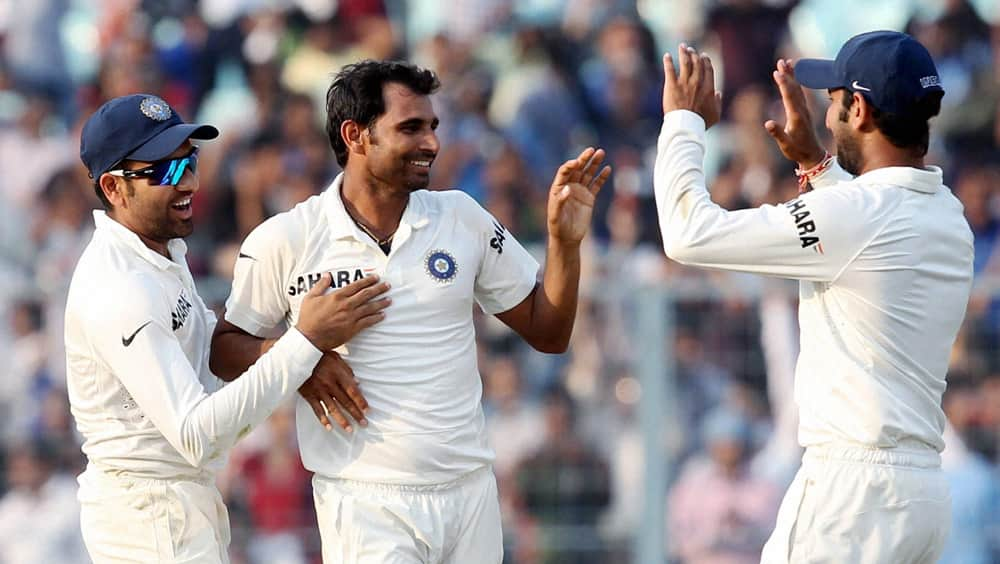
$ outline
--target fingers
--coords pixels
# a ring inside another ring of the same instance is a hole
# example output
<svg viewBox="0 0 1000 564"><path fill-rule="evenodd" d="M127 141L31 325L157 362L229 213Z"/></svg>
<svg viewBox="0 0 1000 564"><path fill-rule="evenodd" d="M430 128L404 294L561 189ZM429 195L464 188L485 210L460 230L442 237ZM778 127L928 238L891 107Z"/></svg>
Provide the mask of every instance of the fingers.
<svg viewBox="0 0 1000 564"><path fill-rule="evenodd" d="M589 186L593 180L595 174L603 162L606 155L605 151L602 149L598 149L591 154L591 155L578 182L586 186Z"/></svg>
<svg viewBox="0 0 1000 564"><path fill-rule="evenodd" d="M697 51L692 47L687 47L689 59L690 57L692 68L692 73L691 78L694 83L700 87L703 83L704 71L705 71L703 57L698 55Z"/></svg>
<svg viewBox="0 0 1000 564"><path fill-rule="evenodd" d="M578 159L571 159L562 164L557 171L552 184L552 190L555 191L560 189L560 187L572 182L571 178L575 174L577 165Z"/></svg>
<svg viewBox="0 0 1000 564"><path fill-rule="evenodd" d="M804 118L807 110L805 95L802 89L795 80L790 63L784 60L779 60L776 65L776 69L772 74L775 82L779 89L786 117L790 121Z"/></svg>
<svg viewBox="0 0 1000 564"><path fill-rule="evenodd" d="M769 135L777 141L780 147L790 142L789 139L782 126L773 120L768 120L764 125L765 129Z"/></svg>
<svg viewBox="0 0 1000 564"><path fill-rule="evenodd" d="M390 288L389 282L382 282L376 285L370 285L358 291L347 299L347 303L348 307L356 308L367 303L376 297L387 292ZM370 278L377 278L373 274Z"/></svg>
<svg viewBox="0 0 1000 564"><path fill-rule="evenodd" d="M391 298L383 298L378 300L373 300L357 307L355 310L356 315L359 320L369 316L379 314L391 304Z"/></svg>
<svg viewBox="0 0 1000 564"><path fill-rule="evenodd" d="M379 282L379 277L374 274L370 274L343 287L336 291L339 296L347 297L351 297L365 289L375 285L375 284Z"/></svg>
<svg viewBox="0 0 1000 564"><path fill-rule="evenodd" d="M332 281L332 274L328 272L323 274L320 279L315 285L311 287L307 293L307 297L317 297L322 296L331 285Z"/></svg>
<svg viewBox="0 0 1000 564"><path fill-rule="evenodd" d="M679 82L686 82L689 80L692 73L692 63L689 51L687 46L685 43L681 43L678 48L678 63L680 67Z"/></svg>
<svg viewBox="0 0 1000 564"><path fill-rule="evenodd" d="M346 415L341 411L336 402L329 398L320 402L322 407L324 408L329 417L332 417L336 424L346 431L350 433L353 429Z"/></svg>
<svg viewBox="0 0 1000 564"><path fill-rule="evenodd" d="M328 431L332 429L332 425L321 402L317 398L303 396L313 411L319 421Z"/></svg>
<svg viewBox="0 0 1000 564"><path fill-rule="evenodd" d="M675 89L677 85L677 75L673 59L670 53L668 52L664 54L663 61L664 70L666 87L669 89Z"/></svg>
<svg viewBox="0 0 1000 564"><path fill-rule="evenodd" d="M590 186L589 189L592 195L596 196L599 192L610 176L612 170L612 166L605 166L593 181Z"/></svg>
<svg viewBox="0 0 1000 564"><path fill-rule="evenodd" d="M700 56L700 60L702 68L702 73L705 86L709 92L715 93L715 77L714 68L710 58L707 54L703 53Z"/></svg>

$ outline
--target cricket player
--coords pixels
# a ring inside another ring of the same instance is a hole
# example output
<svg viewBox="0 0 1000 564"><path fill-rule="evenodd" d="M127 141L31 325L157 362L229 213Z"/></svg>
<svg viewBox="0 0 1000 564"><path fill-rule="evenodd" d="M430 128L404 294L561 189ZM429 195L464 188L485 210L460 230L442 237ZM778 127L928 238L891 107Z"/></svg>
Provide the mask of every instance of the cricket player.
<svg viewBox="0 0 1000 564"><path fill-rule="evenodd" d="M834 60L799 60L794 66L779 60L774 76L784 101L787 123L783 127L772 121L764 125L787 157L799 163L799 179L815 188L782 205L728 212L710 201L702 168L705 130L719 120L720 106L710 58L682 44L677 59L665 55L664 122L658 142L654 178L658 214L667 256L679 262L710 268L800 279L801 350L796 368L795 395L800 414L799 441L806 448L800 468L781 505L774 532L764 548L762 562L898 564L935 563L949 534L950 494L939 464L945 418L940 405L951 346L964 316L972 280L973 239L959 202L942 183L942 170L924 163L929 137L929 119L938 113L943 92L935 65L926 49L910 36L882 30L850 38ZM825 122L836 142L836 159L824 154L812 126L800 84L830 92Z"/></svg>
<svg viewBox="0 0 1000 564"><path fill-rule="evenodd" d="M193 232L192 199L200 187L197 173L198 151L190 139L212 139L219 134L214 126L185 124L172 108L154 95L136 94L110 100L88 119L81 134L81 156L106 211L94 211L96 229L77 266L69 290L65 329L68 394L89 464L79 478L82 530L89 554L96 563L228 563L229 524L226 509L214 484L214 474L224 462L228 448L264 418L311 375L323 354L381 319L375 281L371 276L323 297L332 280L325 276L305 295L297 322L237 381L224 387L208 369L210 337L217 319L199 297L185 259L186 246L181 239Z"/></svg>
<svg viewBox="0 0 1000 564"><path fill-rule="evenodd" d="M323 193L262 223L243 243L225 316L213 338L212 364L221 376L236 375L270 345L263 338L276 326L294 323L300 317L302 297L321 274L331 272L334 286L345 285L374 271L390 287L385 320L337 349L364 392L368 412L353 417L358 425L322 426L306 400L298 401L296 422L304 465L314 473L314 497L326 563L500 563L503 554L497 488L492 468L493 452L486 442L473 322L474 303L506 323L538 350L559 353L567 348L577 305L581 241L589 228L595 196L610 174L610 167L601 168L604 151L588 149L559 168L549 193L547 263L540 283L537 263L501 224L467 195L458 191L427 191L431 166L439 150L436 116L429 97L439 85L434 73L405 63L368 61L346 66L335 78L327 94L328 135L343 171ZM344 418L352 409L331 397L321 408Z"/></svg>

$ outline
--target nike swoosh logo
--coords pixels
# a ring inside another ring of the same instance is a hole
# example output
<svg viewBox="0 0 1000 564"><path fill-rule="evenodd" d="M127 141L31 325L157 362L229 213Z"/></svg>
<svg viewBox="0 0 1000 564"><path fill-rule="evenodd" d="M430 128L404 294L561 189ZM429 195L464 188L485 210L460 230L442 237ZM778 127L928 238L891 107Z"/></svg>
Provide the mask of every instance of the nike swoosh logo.
<svg viewBox="0 0 1000 564"><path fill-rule="evenodd" d="M256 260L255 257L253 257L244 253L240 252L238 255L238 258L245 258L250 259L255 261Z"/></svg>
<svg viewBox="0 0 1000 564"><path fill-rule="evenodd" d="M856 80L852 82L852 89L864 91L871 92L871 89L866 87L862 86Z"/></svg>
<svg viewBox="0 0 1000 564"><path fill-rule="evenodd" d="M122 337L122 344L126 347L130 346L130 345L137 334L145 327L151 323L151 321L148 321L142 325L130 336L128 338Z"/></svg>

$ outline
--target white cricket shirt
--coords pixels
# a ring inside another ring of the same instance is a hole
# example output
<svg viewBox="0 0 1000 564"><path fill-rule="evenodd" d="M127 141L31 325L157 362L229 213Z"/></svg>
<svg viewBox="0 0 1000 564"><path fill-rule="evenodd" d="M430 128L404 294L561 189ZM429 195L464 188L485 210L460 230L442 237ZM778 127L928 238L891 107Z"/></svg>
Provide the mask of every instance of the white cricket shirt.
<svg viewBox="0 0 1000 564"><path fill-rule="evenodd" d="M309 376L322 354L302 334L293 329L238 380L225 386L208 369L210 338L217 320L198 295L185 259L186 244L178 238L167 243L173 261L146 247L137 235L99 210L94 212L96 229L75 270L68 294L65 329L67 360L67 384L72 412L84 440L83 449L91 464L110 472L146 478L207 478L223 464L228 447L263 419Z"/></svg>
<svg viewBox="0 0 1000 564"><path fill-rule="evenodd" d="M382 483L416 485L445 483L491 463L493 455L486 438L472 313L475 301L490 315L507 311L526 299L536 284L539 265L499 223L466 194L456 191L413 191L397 230L388 257L347 215L340 193L342 174L325 192L265 221L248 236L241 249L225 319L252 334L266 337L275 326L295 324L304 293L326 272L331 272L335 289L373 272L391 285L385 319L357 335L338 351L352 369L369 404L368 428L354 425L350 434L336 426L329 432L320 425L308 404L300 397L297 404L297 425L302 458L306 468L327 477Z"/></svg>
<svg viewBox="0 0 1000 564"><path fill-rule="evenodd" d="M853 178L836 165L813 183L816 189L781 205L726 212L710 200L702 169L705 125L700 116L686 110L667 113L658 143L653 185L666 254L678 262L710 268L741 271L800 280L800 353L796 369L795 396L800 411L799 440L803 447L838 441L883 448L921 443L942 451L945 418L940 405L951 348L965 313L971 287L973 252L971 231L963 215L963 207L943 183L940 168L887 167Z"/></svg>

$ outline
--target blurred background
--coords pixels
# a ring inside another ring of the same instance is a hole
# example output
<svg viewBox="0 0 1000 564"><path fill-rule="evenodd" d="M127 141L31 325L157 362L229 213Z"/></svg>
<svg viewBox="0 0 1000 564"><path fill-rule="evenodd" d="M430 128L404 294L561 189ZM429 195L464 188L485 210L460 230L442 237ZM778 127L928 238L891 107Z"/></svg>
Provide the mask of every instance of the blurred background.
<svg viewBox="0 0 1000 564"><path fill-rule="evenodd" d="M586 242L580 311L569 353L553 357L535 353L494 318L477 317L484 397L504 513L507 563L753 563L770 531L782 493L798 465L792 383L797 348L796 285L782 280L690 270L667 261L661 250L652 196L652 167L661 117L662 53L684 40L712 54L725 97L724 122L710 131L707 167L713 200L730 209L788 200L797 193L792 164L782 160L761 125L783 115L770 74L778 57L833 56L847 37L873 29L907 30L931 49L947 92L940 117L933 120L930 162L943 166L948 184L963 202L976 239L976 290L954 352L944 406L950 421L944 463L953 484L954 523L945 563L1000 563L1000 494L997 477L1000 430L1000 258L996 252L1000 211L1000 6L993 0L354 0L0 0L0 359L0 564L88 562L79 537L75 478L85 464L67 404L62 329L65 295L73 268L94 227L90 210L99 206L78 155L81 122L106 99L134 92L158 93L186 118L220 126L222 138L205 144L188 259L205 302L219 310L227 297L237 245L261 221L323 190L338 171L324 131L324 93L337 69L361 58L404 58L437 71L444 86L434 99L442 145L430 185L467 191L542 259L544 255L544 205L547 187L557 165L589 144L605 147L616 172L599 197L592 233ZM220 482L233 520L233 563L309 563L321 561L308 475L298 457L292 412L285 407L237 447ZM816 101L820 129L825 100Z"/></svg>

